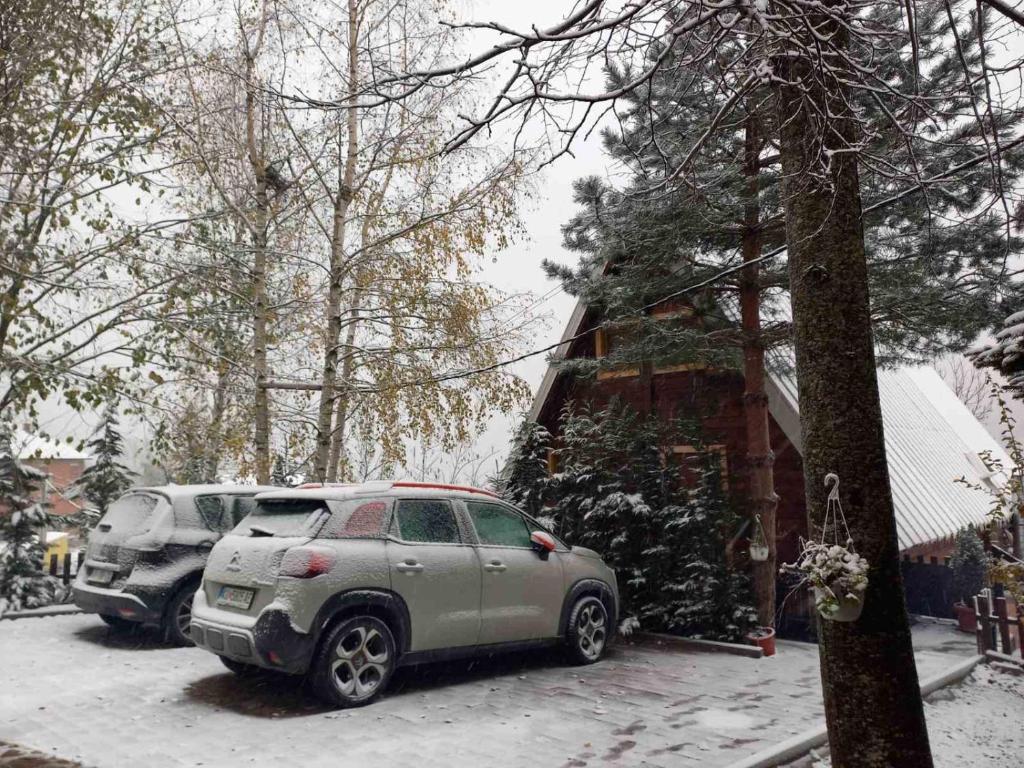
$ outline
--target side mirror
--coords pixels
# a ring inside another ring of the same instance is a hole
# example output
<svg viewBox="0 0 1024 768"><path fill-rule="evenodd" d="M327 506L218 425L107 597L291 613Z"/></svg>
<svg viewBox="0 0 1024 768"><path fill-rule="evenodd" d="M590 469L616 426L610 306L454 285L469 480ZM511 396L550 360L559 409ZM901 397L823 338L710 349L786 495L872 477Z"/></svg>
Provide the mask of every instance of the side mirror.
<svg viewBox="0 0 1024 768"><path fill-rule="evenodd" d="M532 548L542 560L547 560L550 553L556 549L556 543L551 535L542 531L533 531L530 536Z"/></svg>

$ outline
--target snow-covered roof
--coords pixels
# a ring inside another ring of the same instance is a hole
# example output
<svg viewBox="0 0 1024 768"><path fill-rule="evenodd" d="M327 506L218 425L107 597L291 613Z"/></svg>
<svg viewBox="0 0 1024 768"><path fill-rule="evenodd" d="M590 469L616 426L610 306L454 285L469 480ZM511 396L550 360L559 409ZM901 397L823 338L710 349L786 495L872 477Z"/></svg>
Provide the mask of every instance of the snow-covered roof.
<svg viewBox="0 0 1024 768"><path fill-rule="evenodd" d="M975 484L987 480L977 454L988 450L1007 467L1011 462L1003 449L929 366L878 371L879 390L900 550L951 537L964 526L984 523L991 508L989 496L955 482L962 475ZM795 448L802 453L796 373L788 357L777 352L770 357L766 384L770 413ZM537 420L559 374L557 365L549 365L529 412L530 420ZM570 338L580 331L587 307L578 301L562 339ZM555 360L565 357L569 344L564 344L552 355Z"/></svg>
<svg viewBox="0 0 1024 768"><path fill-rule="evenodd" d="M57 441L33 435L19 429L15 429L12 438L12 447L17 454L19 459L26 460L32 459L53 460L83 460L90 459L89 455L76 449L72 444Z"/></svg>

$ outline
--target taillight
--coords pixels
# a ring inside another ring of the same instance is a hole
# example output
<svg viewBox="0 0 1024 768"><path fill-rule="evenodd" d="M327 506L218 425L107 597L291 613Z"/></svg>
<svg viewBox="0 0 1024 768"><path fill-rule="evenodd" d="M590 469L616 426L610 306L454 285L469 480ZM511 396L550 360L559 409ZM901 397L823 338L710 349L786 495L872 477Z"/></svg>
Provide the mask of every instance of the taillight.
<svg viewBox="0 0 1024 768"><path fill-rule="evenodd" d="M312 578L328 572L333 566L336 560L336 555L332 549L304 546L289 549L285 554L280 565L279 575L296 578Z"/></svg>

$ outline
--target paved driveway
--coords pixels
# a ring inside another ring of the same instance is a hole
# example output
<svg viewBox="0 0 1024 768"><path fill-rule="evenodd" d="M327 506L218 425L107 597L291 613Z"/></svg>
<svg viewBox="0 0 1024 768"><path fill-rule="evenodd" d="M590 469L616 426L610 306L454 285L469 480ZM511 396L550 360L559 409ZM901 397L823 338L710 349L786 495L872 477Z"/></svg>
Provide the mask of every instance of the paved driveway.
<svg viewBox="0 0 1024 768"><path fill-rule="evenodd" d="M120 766L331 766L502 767L652 765L721 767L813 725L822 718L816 647L784 642L776 658L757 660L720 654L688 653L638 645L620 645L600 664L584 668L565 667L552 654L530 654L399 671L385 699L359 710L331 711L318 705L292 679L273 677L242 679L226 671L215 657L199 650L166 648L144 633L124 636L109 632L96 616L75 615L0 622L0 739L101 768ZM919 669L923 677L938 672L971 646L944 626L920 633Z"/></svg>

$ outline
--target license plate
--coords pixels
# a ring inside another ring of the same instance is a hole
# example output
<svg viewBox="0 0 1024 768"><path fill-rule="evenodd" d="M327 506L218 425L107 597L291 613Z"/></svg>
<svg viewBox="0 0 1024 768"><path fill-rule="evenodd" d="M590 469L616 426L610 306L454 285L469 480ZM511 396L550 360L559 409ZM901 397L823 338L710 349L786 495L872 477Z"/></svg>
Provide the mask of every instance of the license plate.
<svg viewBox="0 0 1024 768"><path fill-rule="evenodd" d="M98 569L91 569L87 581L92 584L98 584L103 585L108 584L113 580L114 572L110 570Z"/></svg>
<svg viewBox="0 0 1024 768"><path fill-rule="evenodd" d="M223 586L221 588L216 602L218 606L225 606L247 610L251 605L254 595L252 590Z"/></svg>

